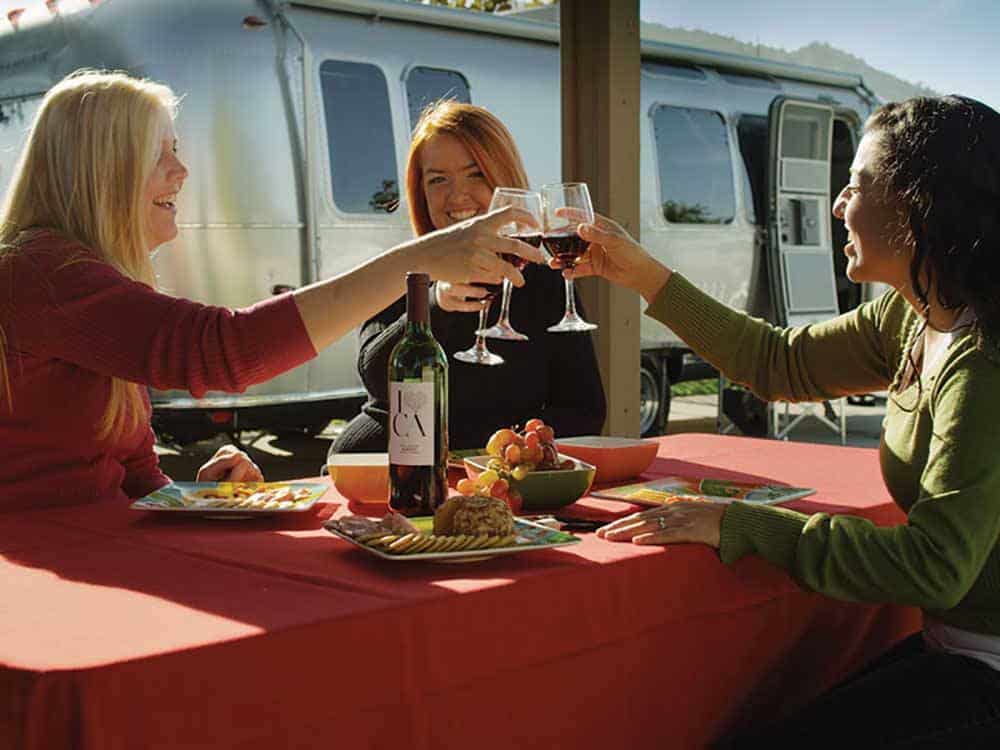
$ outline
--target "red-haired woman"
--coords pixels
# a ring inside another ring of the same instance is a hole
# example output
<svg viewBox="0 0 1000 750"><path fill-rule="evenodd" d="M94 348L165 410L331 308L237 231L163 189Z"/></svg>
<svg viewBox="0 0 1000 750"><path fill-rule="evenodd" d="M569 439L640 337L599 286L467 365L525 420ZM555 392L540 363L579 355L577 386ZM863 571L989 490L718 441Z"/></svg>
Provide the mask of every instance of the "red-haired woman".
<svg viewBox="0 0 1000 750"><path fill-rule="evenodd" d="M449 425L451 448L481 448L495 429L540 417L561 436L599 433L605 417L606 404L592 342L586 334L548 334L545 329L559 320L563 311L563 280L546 267L530 265L524 270L525 286L519 290L510 311L513 327L529 336L529 342L494 340L490 345L506 362L498 367L483 367L459 362L450 356L473 342L483 298L487 291L477 285L437 283L432 299L431 320L434 333L449 357L450 408ZM428 109L417 124L408 157L405 181L411 224L419 236L486 213L496 186L528 188L528 180L517 148L504 123L482 107L447 100ZM358 366L370 398L360 413L345 429L333 447L340 452L386 451L387 442L387 362L392 349L402 335L405 322L405 303L401 299L366 322L362 329Z"/></svg>

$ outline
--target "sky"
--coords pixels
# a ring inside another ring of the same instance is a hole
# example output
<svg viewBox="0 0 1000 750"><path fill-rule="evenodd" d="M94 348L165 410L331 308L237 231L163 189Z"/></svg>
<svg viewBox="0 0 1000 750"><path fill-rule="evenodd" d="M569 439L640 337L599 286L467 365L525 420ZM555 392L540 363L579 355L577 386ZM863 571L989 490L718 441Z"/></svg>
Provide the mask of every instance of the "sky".
<svg viewBox="0 0 1000 750"><path fill-rule="evenodd" d="M977 98L1000 110L1000 0L640 0L640 15L645 21L733 36L742 41L793 50L815 41L824 42L867 61L870 65L913 83L922 83L941 93L961 93ZM6 13L10 8L44 4L42 0L0 0L0 12Z"/></svg>
<svg viewBox="0 0 1000 750"><path fill-rule="evenodd" d="M640 0L640 16L644 21L726 35L744 42L763 44L792 51L815 41L824 42L865 60L868 64L912 83L922 83L943 94L959 93L976 98L1000 111L1000 0L774 0Z"/></svg>

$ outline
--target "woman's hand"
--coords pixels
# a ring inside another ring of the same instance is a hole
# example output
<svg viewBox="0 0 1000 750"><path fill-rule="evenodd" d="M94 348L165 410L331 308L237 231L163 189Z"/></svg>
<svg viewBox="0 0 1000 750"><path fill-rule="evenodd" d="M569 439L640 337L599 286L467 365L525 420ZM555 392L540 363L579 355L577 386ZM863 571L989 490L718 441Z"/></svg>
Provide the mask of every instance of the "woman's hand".
<svg viewBox="0 0 1000 750"><path fill-rule="evenodd" d="M196 481L208 481L259 482L264 480L262 472L246 453L231 445L227 445L218 449L213 457L200 468L197 474Z"/></svg>
<svg viewBox="0 0 1000 750"><path fill-rule="evenodd" d="M500 283L505 277L518 287L523 286L524 278L516 268L499 257L500 253L514 254L534 263L546 264L546 257L539 249L520 241L498 234L501 228L514 222L520 225L537 226L537 222L529 212L508 206L420 237L406 248L414 260L414 267L428 272L433 279L466 285L471 282Z"/></svg>
<svg viewBox="0 0 1000 750"><path fill-rule="evenodd" d="M572 269L565 269L562 274L567 278L578 278L595 275L603 277L614 283L638 291L648 303L652 303L671 275L671 270L650 256L642 246L631 237L625 229L611 219L595 214L595 223L582 223L578 230L581 237L590 244L584 259ZM561 209L559 214L574 218L573 209ZM552 260L549 266L559 268L558 261Z"/></svg>
<svg viewBox="0 0 1000 750"><path fill-rule="evenodd" d="M486 300L483 298L489 293L487 289L469 284L454 284L444 281L439 281L434 284L438 307L449 312L479 312Z"/></svg>
<svg viewBox="0 0 1000 750"><path fill-rule="evenodd" d="M678 501L668 505L637 513L617 520L597 530L597 536L612 541L631 541L637 544L703 543L717 549L720 544L721 522L726 506L720 504L702 501Z"/></svg>
<svg viewBox="0 0 1000 750"><path fill-rule="evenodd" d="M405 292L406 273L414 271L428 273L432 279L459 284L480 283L500 283L505 277L518 287L524 285L523 277L516 268L499 257L497 253L512 253L535 263L546 263L547 259L540 250L520 241L500 235L501 228L515 222L522 225L537 226L537 221L527 212L510 206L420 237L395 247L348 272L297 289L292 296L313 348L318 352L394 302Z"/></svg>

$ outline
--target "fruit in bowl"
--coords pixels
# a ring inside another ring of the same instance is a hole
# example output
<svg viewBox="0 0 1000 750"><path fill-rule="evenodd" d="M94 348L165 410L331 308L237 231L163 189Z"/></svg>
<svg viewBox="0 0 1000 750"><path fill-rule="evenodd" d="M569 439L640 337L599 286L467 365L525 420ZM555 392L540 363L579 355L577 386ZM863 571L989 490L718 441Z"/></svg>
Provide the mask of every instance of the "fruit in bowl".
<svg viewBox="0 0 1000 750"><path fill-rule="evenodd" d="M573 503L587 492L593 480L595 467L583 461L570 459L571 468L563 468L552 470L534 470L526 473L521 480L511 477L508 481L508 497L513 499L509 503L516 514L520 511L529 512L540 510L552 510ZM486 475L484 482L491 480L496 471L488 466L491 456L478 456L464 459L466 471L469 478L473 482ZM498 479L503 482L503 476Z"/></svg>
<svg viewBox="0 0 1000 750"><path fill-rule="evenodd" d="M486 452L492 459L490 466L500 472L508 472L514 479L521 480L528 473L536 469L546 471L573 468L573 463L560 457L555 444L554 430L540 419L536 418L528 421L520 434L514 428L503 428L495 432L487 443Z"/></svg>
<svg viewBox="0 0 1000 750"><path fill-rule="evenodd" d="M514 511L561 507L570 504L587 492L593 480L595 468L588 463L560 456L555 446L553 429L539 419L532 419L527 422L522 433L510 428L504 428L495 432L487 444L487 456L468 457L464 461L468 478L457 483L459 492L487 494L507 500Z"/></svg>

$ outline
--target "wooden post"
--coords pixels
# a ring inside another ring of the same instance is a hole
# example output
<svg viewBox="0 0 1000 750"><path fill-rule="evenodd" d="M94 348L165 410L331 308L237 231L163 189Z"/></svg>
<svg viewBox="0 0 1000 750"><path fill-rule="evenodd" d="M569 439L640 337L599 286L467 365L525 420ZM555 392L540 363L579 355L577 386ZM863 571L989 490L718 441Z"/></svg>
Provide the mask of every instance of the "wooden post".
<svg viewBox="0 0 1000 750"><path fill-rule="evenodd" d="M639 0L565 0L560 3L561 22L562 170L564 180L588 182L596 211L617 220L637 239L639 230L639 131L640 69ZM639 436L640 307L638 294L610 285L607 281L587 280L577 283L589 319L601 326L593 334L608 404L604 433L623 436Z"/></svg>

